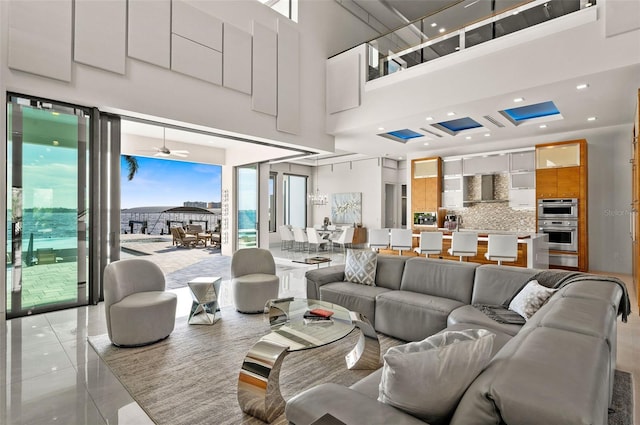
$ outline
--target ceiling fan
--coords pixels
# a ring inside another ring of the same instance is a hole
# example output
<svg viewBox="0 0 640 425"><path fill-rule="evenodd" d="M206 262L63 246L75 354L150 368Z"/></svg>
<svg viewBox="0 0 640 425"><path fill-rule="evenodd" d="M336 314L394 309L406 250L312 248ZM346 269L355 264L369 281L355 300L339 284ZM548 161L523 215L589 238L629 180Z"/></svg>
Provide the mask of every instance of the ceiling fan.
<svg viewBox="0 0 640 425"><path fill-rule="evenodd" d="M165 129L163 127L163 144L161 147L155 146L154 148L156 152L153 156L158 157L167 157L171 156L180 157L184 158L188 156L189 152L188 150L169 149L166 145Z"/></svg>

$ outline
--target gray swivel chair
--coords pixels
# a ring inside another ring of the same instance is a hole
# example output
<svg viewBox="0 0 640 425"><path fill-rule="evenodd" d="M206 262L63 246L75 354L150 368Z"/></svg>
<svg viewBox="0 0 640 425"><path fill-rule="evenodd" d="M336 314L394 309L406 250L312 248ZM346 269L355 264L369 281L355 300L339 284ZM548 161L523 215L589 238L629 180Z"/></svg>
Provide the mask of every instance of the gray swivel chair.
<svg viewBox="0 0 640 425"><path fill-rule="evenodd" d="M231 289L236 310L242 313L263 313L266 302L270 299L278 298L279 278L276 274L275 262L270 250L259 248L245 248L237 251L233 254L231 262Z"/></svg>
<svg viewBox="0 0 640 425"><path fill-rule="evenodd" d="M165 291L165 278L161 269L154 263L146 259L132 258L112 262L105 267L104 274L104 304L108 335L113 344L119 346L138 346L150 344L168 337L174 328L177 302L176 294Z"/></svg>

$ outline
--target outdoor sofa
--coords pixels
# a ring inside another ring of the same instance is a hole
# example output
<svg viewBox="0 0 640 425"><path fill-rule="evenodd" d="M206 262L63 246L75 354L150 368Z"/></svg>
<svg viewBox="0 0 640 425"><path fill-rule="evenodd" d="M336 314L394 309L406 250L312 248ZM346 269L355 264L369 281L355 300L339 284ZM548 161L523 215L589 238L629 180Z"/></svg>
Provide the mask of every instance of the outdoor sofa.
<svg viewBox="0 0 640 425"><path fill-rule="evenodd" d="M433 259L378 255L374 287L345 281L345 264L306 272L307 296L338 304L364 314L379 332L406 341L418 341L442 331L486 329L496 334L488 364L470 384L445 420L438 422L457 425L492 424L606 424L612 393L616 356L616 338L617 316L622 313L625 320L630 308L626 287L614 279L576 273L563 277L570 277L524 325L501 323L489 317L477 306L500 305L513 298L532 277L543 275L540 270ZM337 384L322 384L300 393L287 402L286 418L294 425L308 425L327 413L347 424L424 424L424 420L377 400L384 366L348 388ZM446 392L447 380L438 383Z"/></svg>

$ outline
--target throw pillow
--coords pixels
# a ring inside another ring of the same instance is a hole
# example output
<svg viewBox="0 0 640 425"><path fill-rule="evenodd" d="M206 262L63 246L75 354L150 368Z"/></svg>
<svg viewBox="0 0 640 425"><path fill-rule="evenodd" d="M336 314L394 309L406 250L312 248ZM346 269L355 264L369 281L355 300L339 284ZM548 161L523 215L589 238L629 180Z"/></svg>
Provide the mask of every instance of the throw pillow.
<svg viewBox="0 0 640 425"><path fill-rule="evenodd" d="M509 309L519 314L527 320L544 305L547 301L557 290L540 285L537 280L532 280L526 284L522 290L513 298L509 305Z"/></svg>
<svg viewBox="0 0 640 425"><path fill-rule="evenodd" d="M364 251L348 249L345 264L345 280L349 282L375 286L375 277L377 265L377 254L372 251Z"/></svg>
<svg viewBox="0 0 640 425"><path fill-rule="evenodd" d="M430 336L422 341L410 343L390 348L383 357L384 363L380 385L378 401L391 405L421 419L430 424L446 423L467 388L488 363L491 355L495 334L485 329L469 330L459 331L446 331Z"/></svg>

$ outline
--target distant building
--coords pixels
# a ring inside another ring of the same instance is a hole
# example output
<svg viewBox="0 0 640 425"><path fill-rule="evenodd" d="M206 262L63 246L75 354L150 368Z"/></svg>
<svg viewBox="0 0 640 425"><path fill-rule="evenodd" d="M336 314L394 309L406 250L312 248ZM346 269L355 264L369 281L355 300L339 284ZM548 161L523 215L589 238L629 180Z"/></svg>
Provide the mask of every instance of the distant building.
<svg viewBox="0 0 640 425"><path fill-rule="evenodd" d="M208 202L206 208L211 209L217 209L221 208L221 202Z"/></svg>
<svg viewBox="0 0 640 425"><path fill-rule="evenodd" d="M197 201L185 201L184 203L183 201L183 206L187 207L191 207L208 208L208 206L207 202Z"/></svg>

